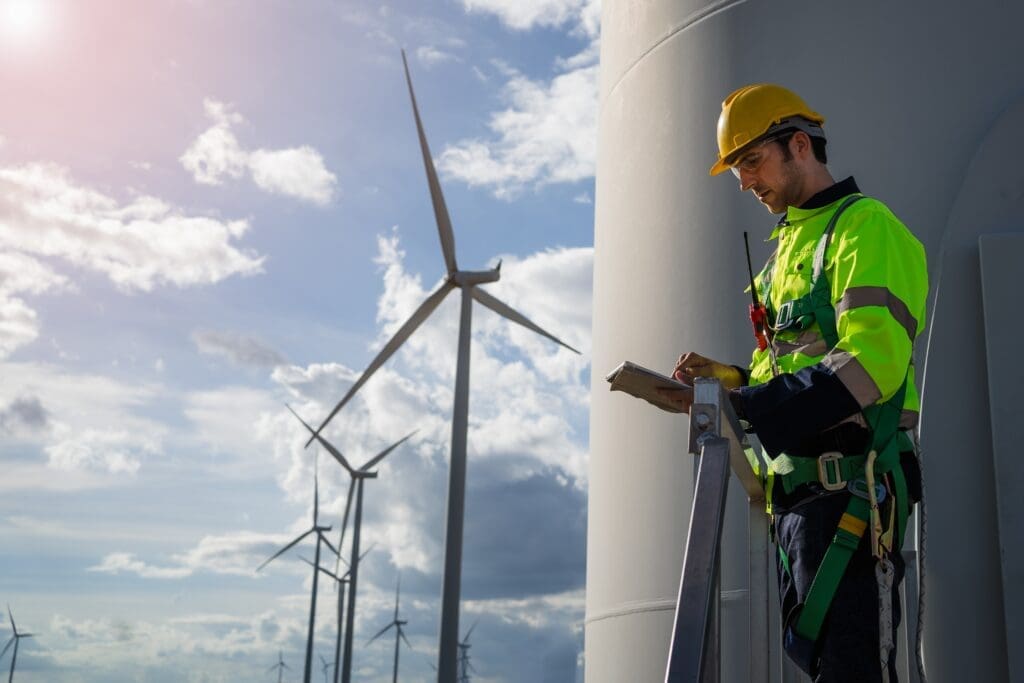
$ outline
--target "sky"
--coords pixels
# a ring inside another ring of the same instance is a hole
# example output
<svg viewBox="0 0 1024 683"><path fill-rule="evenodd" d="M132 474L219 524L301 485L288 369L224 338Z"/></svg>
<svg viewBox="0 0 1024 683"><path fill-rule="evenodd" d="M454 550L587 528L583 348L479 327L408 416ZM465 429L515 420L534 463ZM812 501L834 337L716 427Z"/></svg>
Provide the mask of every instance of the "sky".
<svg viewBox="0 0 1024 683"><path fill-rule="evenodd" d="M304 448L304 428L285 408L318 425L380 348L445 275L401 60L405 48L427 136L452 218L460 267L482 270L502 262L501 280L485 289L582 352L576 355L478 305L473 314L468 475L460 632L472 627L472 681L554 683L582 681L594 174L600 1L596 0L87 0L0 0L0 601L32 637L18 647L17 681L77 683L275 681L278 653L289 667L284 680L301 680L310 595L313 542L304 543L257 572L255 568L311 524L316 473L320 519L336 543L348 488L347 474L319 447ZM357 681L391 681L394 637L365 642L392 619L397 581L410 649L402 644L400 680L428 682L435 673L459 297L452 295L330 424L324 435L357 466L415 429L366 485L354 669ZM315 656L333 654L335 592L320 582ZM0 627L0 648L12 635L7 619Z"/></svg>

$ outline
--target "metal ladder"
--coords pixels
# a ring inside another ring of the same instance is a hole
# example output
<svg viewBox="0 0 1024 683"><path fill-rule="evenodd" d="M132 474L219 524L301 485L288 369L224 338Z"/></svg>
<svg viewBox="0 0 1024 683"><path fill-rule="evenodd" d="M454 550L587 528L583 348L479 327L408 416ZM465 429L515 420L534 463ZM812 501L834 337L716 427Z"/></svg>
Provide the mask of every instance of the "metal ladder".
<svg viewBox="0 0 1024 683"><path fill-rule="evenodd" d="M694 385L694 401L690 413L689 452L700 457L665 679L665 683L718 683L720 676L720 618L719 553L730 468L745 490L748 501L749 619L749 680L753 683L770 683L769 576L768 517L765 511L765 495L760 473L766 466L758 443L748 440L719 381L715 379L697 378ZM755 455L754 464L747 459L747 449Z"/></svg>

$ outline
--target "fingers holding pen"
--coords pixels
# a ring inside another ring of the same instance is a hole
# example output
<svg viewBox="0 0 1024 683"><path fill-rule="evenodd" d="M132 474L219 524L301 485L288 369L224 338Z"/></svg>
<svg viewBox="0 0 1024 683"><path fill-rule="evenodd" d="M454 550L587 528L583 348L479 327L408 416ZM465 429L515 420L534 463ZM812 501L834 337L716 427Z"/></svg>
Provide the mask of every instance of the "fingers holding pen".
<svg viewBox="0 0 1024 683"><path fill-rule="evenodd" d="M734 367L708 358L694 352L688 352L679 356L672 374L675 379L692 385L694 377L713 377L721 380L726 388L736 388L743 384L742 374Z"/></svg>
<svg viewBox="0 0 1024 683"><path fill-rule="evenodd" d="M708 377L715 376L714 369L715 362L694 352L688 352L679 356L673 371L673 377L688 384L692 384L692 379L696 377Z"/></svg>

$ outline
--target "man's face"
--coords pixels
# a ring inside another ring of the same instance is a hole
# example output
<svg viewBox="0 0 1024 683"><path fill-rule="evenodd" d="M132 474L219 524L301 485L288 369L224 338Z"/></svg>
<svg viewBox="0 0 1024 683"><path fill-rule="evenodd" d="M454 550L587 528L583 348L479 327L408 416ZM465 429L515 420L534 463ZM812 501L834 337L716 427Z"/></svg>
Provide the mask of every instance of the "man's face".
<svg viewBox="0 0 1024 683"><path fill-rule="evenodd" d="M739 178L741 191L750 190L761 203L773 214L780 214L785 212L788 206L796 205L799 200L804 182L803 170L792 155L786 155L781 143L773 139L755 146L742 154L731 167L734 174Z"/></svg>

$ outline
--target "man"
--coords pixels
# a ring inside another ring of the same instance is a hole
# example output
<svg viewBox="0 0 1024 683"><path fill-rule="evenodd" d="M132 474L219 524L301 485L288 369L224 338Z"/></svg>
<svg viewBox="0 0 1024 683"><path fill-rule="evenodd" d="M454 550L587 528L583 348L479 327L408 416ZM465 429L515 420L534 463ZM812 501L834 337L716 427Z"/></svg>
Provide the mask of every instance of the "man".
<svg viewBox="0 0 1024 683"><path fill-rule="evenodd" d="M709 172L713 175L732 169L743 191L750 190L771 213L782 215L769 239L778 240L773 257L754 280L768 317L766 349L755 349L749 371L690 352L681 355L673 371L676 378L691 384L694 377L718 377L730 391L730 399L739 417L748 422L772 460L767 483L773 535L778 547L778 569L786 654L819 683L895 681L895 632L901 616L897 589L905 571L900 551L911 506L920 496L920 475L909 431L916 427L919 405L912 362L913 341L924 329L927 277L923 247L882 202L862 196L852 177L836 183L828 171L822 117L793 92L773 84L755 84L738 89L724 101L718 125L719 158ZM667 393L688 413L689 400Z"/></svg>

